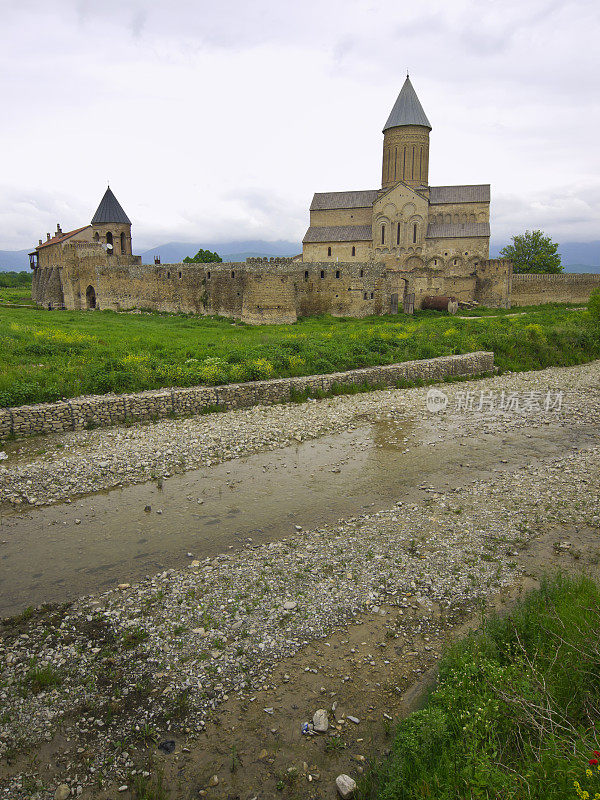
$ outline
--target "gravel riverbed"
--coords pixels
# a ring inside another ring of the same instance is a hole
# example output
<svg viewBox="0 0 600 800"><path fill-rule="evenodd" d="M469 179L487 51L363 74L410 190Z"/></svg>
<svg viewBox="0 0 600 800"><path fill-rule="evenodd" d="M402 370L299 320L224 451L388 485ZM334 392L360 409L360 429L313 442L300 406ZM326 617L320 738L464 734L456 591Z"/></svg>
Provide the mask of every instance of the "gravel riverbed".
<svg viewBox="0 0 600 800"><path fill-rule="evenodd" d="M142 767L132 755L137 745L173 732L193 738L229 697L249 698L268 681L274 665L367 613L388 616L391 637L397 636L404 608L418 604L449 619L457 609L474 609L483 598L515 583L522 574L519 555L532 539L551 532L557 549L574 547L562 531L582 530L595 542L600 533L600 446L594 443L562 457L482 480L449 491L430 486L419 503L399 500L394 506L308 531L300 529L290 538L190 563L187 569L167 571L61 607L41 608L2 625L0 693L0 797L52 799L58 783L66 784L72 797L110 787L126 796ZM280 446L298 438L313 438L384 415L424 416L426 389L377 392L303 404L229 412L204 418L66 435L50 443L48 452L28 459L13 450L0 475L2 500L47 503L121 482L147 480L150 470L162 474ZM504 376L439 387L449 394L448 409L439 414L439 438L554 424L597 426L600 421L600 362L579 367ZM529 393L530 412L465 412L455 409L459 393L484 391ZM52 779L26 755L45 748L53 749ZM545 411L538 401L546 391L563 392L562 409Z"/></svg>
<svg viewBox="0 0 600 800"><path fill-rule="evenodd" d="M426 413L427 388L404 390L386 390L295 404L264 406L185 419L57 435L45 438L37 437L33 446L25 440L7 445L8 460L0 462L0 503L42 505L64 501L76 496L178 473L337 432L349 430L384 415L418 421ZM597 421L600 410L600 361L578 367L546 369L538 372L516 373L440 386L449 398L448 409L440 413L439 440L456 434L450 422L459 422L462 436L480 428L492 430L514 429L536 421ZM531 409L525 413L503 412L497 408L489 413L484 397L483 418L474 411L467 413L456 411L456 405L467 392L474 392L476 409L482 392L495 393L498 407L501 393L519 393L523 405L530 394ZM554 399L558 391L563 393L561 410L543 413L543 401L549 391Z"/></svg>

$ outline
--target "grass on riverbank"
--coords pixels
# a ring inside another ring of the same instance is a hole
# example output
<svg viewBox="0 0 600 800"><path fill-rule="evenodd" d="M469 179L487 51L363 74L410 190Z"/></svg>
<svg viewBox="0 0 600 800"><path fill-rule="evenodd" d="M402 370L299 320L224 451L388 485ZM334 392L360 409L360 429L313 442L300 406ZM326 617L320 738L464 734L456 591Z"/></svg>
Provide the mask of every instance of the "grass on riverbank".
<svg viewBox="0 0 600 800"><path fill-rule="evenodd" d="M570 800L600 798L599 741L596 728L600 723L600 589L587 578L570 579L560 578L545 582L539 591L531 594L507 619L491 619L481 630L454 646L441 661L439 682L423 708L399 723L389 759L370 773L363 783L360 800L420 800L425 797L440 800Z"/></svg>
<svg viewBox="0 0 600 800"><path fill-rule="evenodd" d="M435 312L418 312L414 317L390 316L361 319L324 317L303 319L292 325L249 326L233 319L152 313L134 314L107 312L48 311L43 309L0 308L0 407L47 401L89 393L126 392L169 386L214 385L223 383L334 372L360 367L481 350L493 350L500 370L529 370L555 365L574 365L600 357L600 331L586 310L559 306L543 306L517 310L517 317L500 313L476 319L460 319Z"/></svg>

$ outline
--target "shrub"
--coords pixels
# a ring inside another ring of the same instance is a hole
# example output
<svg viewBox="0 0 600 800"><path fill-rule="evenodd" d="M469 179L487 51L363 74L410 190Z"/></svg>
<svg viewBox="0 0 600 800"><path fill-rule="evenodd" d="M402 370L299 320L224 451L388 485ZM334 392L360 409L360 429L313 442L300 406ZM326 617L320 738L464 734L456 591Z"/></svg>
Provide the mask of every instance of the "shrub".
<svg viewBox="0 0 600 800"><path fill-rule="evenodd" d="M600 324L600 289L596 289L592 294L588 303L588 310L591 316L595 323Z"/></svg>

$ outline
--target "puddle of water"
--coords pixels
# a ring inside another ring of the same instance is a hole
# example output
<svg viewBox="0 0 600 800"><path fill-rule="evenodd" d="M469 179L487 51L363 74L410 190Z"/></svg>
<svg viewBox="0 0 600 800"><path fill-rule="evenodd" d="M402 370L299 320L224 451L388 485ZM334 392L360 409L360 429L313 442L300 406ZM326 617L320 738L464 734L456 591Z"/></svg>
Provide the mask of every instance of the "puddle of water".
<svg viewBox="0 0 600 800"><path fill-rule="evenodd" d="M309 528L394 504L398 500L426 499L422 485L445 489L485 476L492 470L517 468L538 458L554 456L587 441L584 429L551 426L502 435L485 435L437 442L436 421L424 420L417 425L386 419L359 429L193 471L165 480L161 490L154 483L135 485L90 496L65 504L5 514L0 517L0 614L6 615L43 602L60 602L169 568L184 566L192 557L201 559L247 543L250 538L256 544L293 535L296 525Z"/></svg>

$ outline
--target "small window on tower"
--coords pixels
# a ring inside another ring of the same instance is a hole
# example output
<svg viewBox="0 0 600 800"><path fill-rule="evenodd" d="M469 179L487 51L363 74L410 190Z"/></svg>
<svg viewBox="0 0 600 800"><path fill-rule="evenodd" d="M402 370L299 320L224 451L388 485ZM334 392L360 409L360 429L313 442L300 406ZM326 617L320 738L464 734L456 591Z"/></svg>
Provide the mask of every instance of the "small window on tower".
<svg viewBox="0 0 600 800"><path fill-rule="evenodd" d="M209 270L207 273L207 279L210 279L211 277L211 273Z"/></svg>
<svg viewBox="0 0 600 800"><path fill-rule="evenodd" d="M385 242L385 225L382 225L381 228L381 244L384 244Z"/></svg>
<svg viewBox="0 0 600 800"><path fill-rule="evenodd" d="M354 246L352 246L352 253L351 251L352 256L355 256L356 254L356 247Z"/></svg>
<svg viewBox="0 0 600 800"><path fill-rule="evenodd" d="M364 276L364 270L362 269L360 269L360 273L359 274L361 278Z"/></svg>
<svg viewBox="0 0 600 800"><path fill-rule="evenodd" d="M413 243L416 243L417 241L417 224L413 224Z"/></svg>
<svg viewBox="0 0 600 800"><path fill-rule="evenodd" d="M332 254L332 248L330 247L328 247L327 254L329 258Z"/></svg>
<svg viewBox="0 0 600 800"><path fill-rule="evenodd" d="M178 276L181 280L182 276L182 272L180 270L178 273Z"/></svg>
<svg viewBox="0 0 600 800"><path fill-rule="evenodd" d="M401 228L401 224L399 223L398 222L397 229L397 245L401 244L400 243Z"/></svg>
<svg viewBox="0 0 600 800"><path fill-rule="evenodd" d="M304 274L304 280L307 281L309 276L308 270L306 270Z"/></svg>
<svg viewBox="0 0 600 800"><path fill-rule="evenodd" d="M338 270L337 269L335 275L336 279L339 279L340 277L340 271Z"/></svg>
<svg viewBox="0 0 600 800"><path fill-rule="evenodd" d="M321 270L320 275L321 279L324 279L325 275L325 274L324 270Z"/></svg>
<svg viewBox="0 0 600 800"><path fill-rule="evenodd" d="M374 295L372 291L370 294L370 299L373 299L374 297Z"/></svg>
<svg viewBox="0 0 600 800"><path fill-rule="evenodd" d="M232 271L231 273L231 277L234 278L235 278L235 271Z"/></svg>

